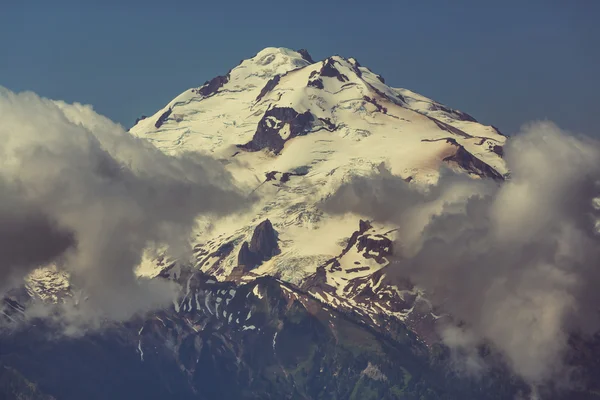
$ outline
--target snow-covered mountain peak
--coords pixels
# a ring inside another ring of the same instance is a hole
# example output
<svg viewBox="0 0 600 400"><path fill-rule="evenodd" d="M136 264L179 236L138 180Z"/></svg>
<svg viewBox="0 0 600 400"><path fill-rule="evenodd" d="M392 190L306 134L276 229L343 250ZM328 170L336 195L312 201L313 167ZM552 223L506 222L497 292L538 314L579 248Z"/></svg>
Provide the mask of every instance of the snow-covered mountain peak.
<svg viewBox="0 0 600 400"><path fill-rule="evenodd" d="M227 76L230 81L235 82L239 85L246 88L251 87L250 82L255 83L262 80L268 80L278 75L282 75L292 70L310 65L312 61L309 54L304 50L302 53L285 48L268 47L257 53L254 57L244 60L230 71Z"/></svg>
<svg viewBox="0 0 600 400"><path fill-rule="evenodd" d="M353 176L372 174L383 163L391 173L417 185L435 183L443 165L474 177L502 180L506 170L501 153L506 139L495 128L480 124L473 117L406 89L393 88L381 77L352 58L332 56L315 63L307 52L278 48L266 48L228 72L182 93L153 115L140 121L130 130L131 134L148 140L166 153L173 154L189 151L209 153L223 162L242 188L257 195L261 200L244 215L216 220L209 218L199 221L195 242L196 268L221 280L248 281L260 276L270 275L293 284L304 285L311 294L334 307L356 310L369 319L381 313L400 319L410 320L411 311L421 296L417 288L407 285L401 288L385 279L395 234L394 226L376 226L359 220L361 216L332 217L319 208L320 202ZM176 262L164 263L167 256L156 262L145 260L143 275L169 274L164 269L175 268L172 276L182 276ZM364 296L367 287L373 295Z"/></svg>

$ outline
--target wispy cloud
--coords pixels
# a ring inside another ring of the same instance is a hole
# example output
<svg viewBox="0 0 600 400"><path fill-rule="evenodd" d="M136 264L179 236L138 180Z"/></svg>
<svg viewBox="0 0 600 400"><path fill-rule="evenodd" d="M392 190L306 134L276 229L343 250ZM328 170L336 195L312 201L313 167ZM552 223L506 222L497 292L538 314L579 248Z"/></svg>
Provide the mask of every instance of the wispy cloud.
<svg viewBox="0 0 600 400"><path fill-rule="evenodd" d="M253 202L233 185L233 178L218 161L200 154L189 153L174 157L165 155L146 141L130 136L121 126L94 112L90 106L64 103L41 98L32 93L14 93L0 87L0 293L17 284L33 269L43 264L54 263L70 273L73 285L84 293L87 299L76 307L77 317L90 322L95 318L125 320L137 312L162 306L172 301L173 287L167 282L138 280L134 273L144 250L151 244L167 245L172 253L187 254L190 233L198 216L204 214L223 215L239 211Z"/></svg>
<svg viewBox="0 0 600 400"><path fill-rule="evenodd" d="M342 186L322 207L332 213L352 212L398 225L400 229L395 274L411 279L428 293L429 299L465 324L457 334L457 327L449 327L441 334L449 346L467 348L486 342L493 345L517 374L534 385L552 378L565 371L563 362L569 335L574 332L591 333L600 327L597 308L600 298L597 286L600 281L600 240L597 223L600 213L593 200L600 194L600 144L592 139L570 135L549 122L530 124L506 146L506 161L511 173L510 181L500 184L445 174L435 187L416 189L385 170L371 177L359 177ZM469 361L475 367L480 362L471 357ZM464 354L476 354L465 350Z"/></svg>

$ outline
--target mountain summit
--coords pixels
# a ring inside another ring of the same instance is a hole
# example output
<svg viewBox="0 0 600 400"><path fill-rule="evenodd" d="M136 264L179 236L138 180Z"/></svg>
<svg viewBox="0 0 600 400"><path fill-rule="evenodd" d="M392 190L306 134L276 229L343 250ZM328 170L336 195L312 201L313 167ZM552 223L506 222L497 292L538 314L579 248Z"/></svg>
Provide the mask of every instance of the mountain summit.
<svg viewBox="0 0 600 400"><path fill-rule="evenodd" d="M200 229L196 246L197 268L221 280L249 281L259 276L273 276L296 285L304 285L311 293L332 306L360 313L373 321L387 314L411 324L417 318L421 327L423 316L411 317L420 296L415 288L400 289L384 282L394 239L394 227L360 224L360 218L334 218L324 213L317 205L353 176L373 174L383 164L392 173L416 185L428 185L437 181L441 168L448 167L476 178L502 180L507 172L502 157L506 137L492 127L482 125L469 115L407 90L389 87L383 78L360 64L356 59L333 56L315 63L306 50L294 51L283 48L266 48L223 75L182 93L153 115L139 122L130 130L131 134L149 140L166 153L175 154L187 151L209 152L226 164L241 186L258 195L261 201L250 213L233 221L204 221L204 227L213 227L209 234ZM261 222L268 219L279 236L278 251L272 257L252 259L248 244ZM365 287L371 287L372 295L364 295ZM240 268L240 262L253 268Z"/></svg>
<svg viewBox="0 0 600 400"><path fill-rule="evenodd" d="M334 56L315 63L306 50L298 52L282 48L266 48L250 59L244 61L224 75L212 79L200 87L187 90L149 118L141 120L130 130L132 134L146 138L165 151L174 153L189 150L210 152L221 157L247 158L252 156L237 153L238 148L248 151L268 150L279 155L277 165L295 163L288 159L312 142L318 142L323 149L334 152L336 164L344 164L349 156L368 157L372 163L387 161L396 174L413 175L408 171L418 167L416 180L428 180L427 175L438 170L439 162L446 161L472 174L500 179L506 171L500 156L505 139L495 128L482 125L466 113L452 109L408 90L393 88L385 84L383 78L362 66L354 59ZM310 136L310 138L292 141L295 136ZM306 160L325 168L318 160ZM325 135L330 145L321 140Z"/></svg>
<svg viewBox="0 0 600 400"><path fill-rule="evenodd" d="M502 158L506 137L492 127L480 124L471 116L405 89L391 88L384 79L352 58L334 56L315 62L307 51L268 47L224 74L187 90L152 115L139 118L129 132L154 144L162 152L173 155L191 152L208 153L223 164L239 188L257 200L249 211L233 217L202 216L193 235L193 263L153 252L139 265L138 276L174 280L181 289L171 306L80 337L47 341L46 332L54 332L53 321L40 321L38 328L0 337L0 379L3 369L23 373L23 387L37 383L43 392L62 399L96 398L267 399L409 399L510 398L520 386L504 378L471 382L446 369L451 357L440 345L434 326L440 318L422 291L410 282L390 278L398 228L350 214L341 217L327 213L321 205L353 178L384 172L419 188L434 184L445 167L476 179L503 180L508 172ZM58 303L78 290L58 268L44 267L30 274L24 288L5 297L1 310L9 324L18 324L35 301ZM32 343L42 344L34 352Z"/></svg>
<svg viewBox="0 0 600 400"><path fill-rule="evenodd" d="M151 116L141 119L129 130L132 135L148 140L165 153L174 155L189 152L209 153L223 163L241 188L260 199L251 210L234 218L204 218L198 221L198 230L193 238L195 263L192 268L222 281L251 282L259 277L270 276L303 288L322 302L342 311L355 313L363 322L381 324L386 317L401 321L427 341L434 341L432 325L437 318L418 289L409 284L400 287L387 279L396 233L394 226L361 221L360 216L340 218L324 213L319 204L352 178L376 173L382 166L411 184L425 187L437 181L441 169L449 168L477 179L503 180L507 172L502 156L506 138L493 127L480 124L470 115L443 105L409 90L389 87L383 78L360 64L356 59L334 56L315 62L307 51L268 47L229 71L181 94ZM47 301L57 301L69 288L68 276L44 267L28 277L28 292ZM180 278L183 266L167 254L155 259L145 259L137 272L142 276Z"/></svg>

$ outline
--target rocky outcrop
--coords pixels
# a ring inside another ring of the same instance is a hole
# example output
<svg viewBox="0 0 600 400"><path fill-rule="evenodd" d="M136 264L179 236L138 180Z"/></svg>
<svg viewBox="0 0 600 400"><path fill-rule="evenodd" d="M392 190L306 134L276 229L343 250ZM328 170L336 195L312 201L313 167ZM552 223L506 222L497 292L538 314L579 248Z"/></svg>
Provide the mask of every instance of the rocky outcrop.
<svg viewBox="0 0 600 400"><path fill-rule="evenodd" d="M312 64L315 63L308 51L305 49L301 49L297 51L302 57L305 60Z"/></svg>
<svg viewBox="0 0 600 400"><path fill-rule="evenodd" d="M264 96L275 88L279 82L281 77L280 75L277 75L268 81L259 94L256 99L256 102L260 101Z"/></svg>
<svg viewBox="0 0 600 400"><path fill-rule="evenodd" d="M170 108L162 114L161 115L158 119L155 124L155 126L157 129L161 127L167 119L168 119L172 112L172 111Z"/></svg>
<svg viewBox="0 0 600 400"><path fill-rule="evenodd" d="M288 182L292 176L305 176L308 172L308 168L304 169L302 168L298 168L293 171L287 172L282 173L278 171L270 171L265 174L266 178L265 182L267 182L279 179L280 182L283 183Z"/></svg>
<svg viewBox="0 0 600 400"><path fill-rule="evenodd" d="M256 131L251 141L246 144L237 146L243 149L250 151L257 151L265 149L271 150L277 154L283 150L285 142L294 137L306 134L310 128L314 119L310 111L299 113L292 108L286 107L274 107L266 111L259 123Z"/></svg>
<svg viewBox="0 0 600 400"><path fill-rule="evenodd" d="M504 155L503 146L497 145L493 145L493 146L491 149L492 151L501 157L505 156Z"/></svg>
<svg viewBox="0 0 600 400"><path fill-rule="evenodd" d="M309 76L309 80L307 84L308 87L313 87L319 89L324 89L324 86L323 81L320 77L318 73L318 71L312 71L310 75Z"/></svg>
<svg viewBox="0 0 600 400"><path fill-rule="evenodd" d="M229 74L223 76L218 76L204 83L203 86L197 89L197 93L205 97L210 96L214 94L223 86L229 81Z"/></svg>
<svg viewBox="0 0 600 400"><path fill-rule="evenodd" d="M365 95L364 97L363 95L363 100L372 104L377 108L377 111L386 114L387 112L387 108L380 105L375 98L371 98L371 97Z"/></svg>
<svg viewBox="0 0 600 400"><path fill-rule="evenodd" d="M243 268L245 270L250 270L256 267L260 262L259 258L256 254L251 251L249 247L249 244L246 240L242 245L238 254L238 266Z"/></svg>
<svg viewBox="0 0 600 400"><path fill-rule="evenodd" d="M319 72L320 76L325 77L330 77L338 79L341 82L348 82L349 78L345 75L341 73L335 66L336 61L331 58L327 58L329 59L325 60L323 65Z"/></svg>
<svg viewBox="0 0 600 400"><path fill-rule="evenodd" d="M335 292L335 288L327 283L327 274L325 266L319 266L316 271L302 282L301 289L308 292L316 293L320 293L324 292L333 293Z"/></svg>
<svg viewBox="0 0 600 400"><path fill-rule="evenodd" d="M484 162L479 159L469 152L461 145L455 144L457 149L454 155L444 158L443 161L451 163L456 163L459 167L468 172L483 178L491 178L499 181L503 181L504 177L494 169Z"/></svg>
<svg viewBox="0 0 600 400"><path fill-rule="evenodd" d="M423 139L422 142L435 142L444 140L457 148L456 152L452 155L444 158L443 161L452 164L456 165L465 171L483 178L489 178L500 181L505 180L505 177L489 165L473 155L468 151L454 139L447 137L449 138L433 139ZM502 151L502 146L495 146L501 149L496 151Z"/></svg>
<svg viewBox="0 0 600 400"><path fill-rule="evenodd" d="M133 126L137 125L139 122L149 117L145 116L147 115L143 115L140 117L136 118L135 122Z"/></svg>
<svg viewBox="0 0 600 400"><path fill-rule="evenodd" d="M333 123L330 118L319 118L319 119L323 124L325 128L326 129L331 132L336 130L339 127Z"/></svg>
<svg viewBox="0 0 600 400"><path fill-rule="evenodd" d="M369 235L359 236L357 243L357 250L363 254L365 258L372 258L381 264L387 262L384 258L393 255L393 244L390 239L382 235L377 235L373 236Z"/></svg>
<svg viewBox="0 0 600 400"><path fill-rule="evenodd" d="M238 267L240 267L247 271L254 269L263 262L270 259L281 252L278 243L278 235L271 223L270 220L266 219L257 226L254 231L250 243L246 242L243 243L238 254Z"/></svg>
<svg viewBox="0 0 600 400"><path fill-rule="evenodd" d="M265 261L269 259L280 252L278 245L278 236L269 219L262 222L255 228L250 244L250 250L260 256L261 261Z"/></svg>

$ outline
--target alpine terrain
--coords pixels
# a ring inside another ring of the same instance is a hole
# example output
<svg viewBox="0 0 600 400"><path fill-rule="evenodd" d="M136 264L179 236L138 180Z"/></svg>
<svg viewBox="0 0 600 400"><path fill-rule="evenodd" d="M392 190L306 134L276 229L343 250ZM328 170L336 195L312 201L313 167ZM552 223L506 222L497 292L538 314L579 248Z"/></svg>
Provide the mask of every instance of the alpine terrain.
<svg viewBox="0 0 600 400"><path fill-rule="evenodd" d="M306 50L266 48L224 74L183 92L154 114L139 118L129 133L148 141L167 154L206 152L221 162L254 202L250 211L227 218L201 217L193 238L193 263L166 253L149 253L136 272L141 276L177 282L181 288L171 307L79 336L61 336L51 320L43 319L23 326L18 323L40 302L59 303L78 291L67 274L54 266L43 266L28 276L26 286L5 296L0 317L11 328L0 333L0 398L39 399L506 399L529 395L529 387L499 362L482 376L468 376L453 368L453 354L441 343L436 326L448 316L435 309L421 289L391 273L400 250L395 248L397 228L353 214L333 215L320 205L353 177L386 171L417 187L434 184L445 170L500 184L510 176L503 160L503 148L508 138L492 126L485 126L471 116L406 89L390 87L383 78L354 59L335 56L315 62ZM566 398L588 398L591 392L571 391ZM578 361L600 367L586 352Z"/></svg>

